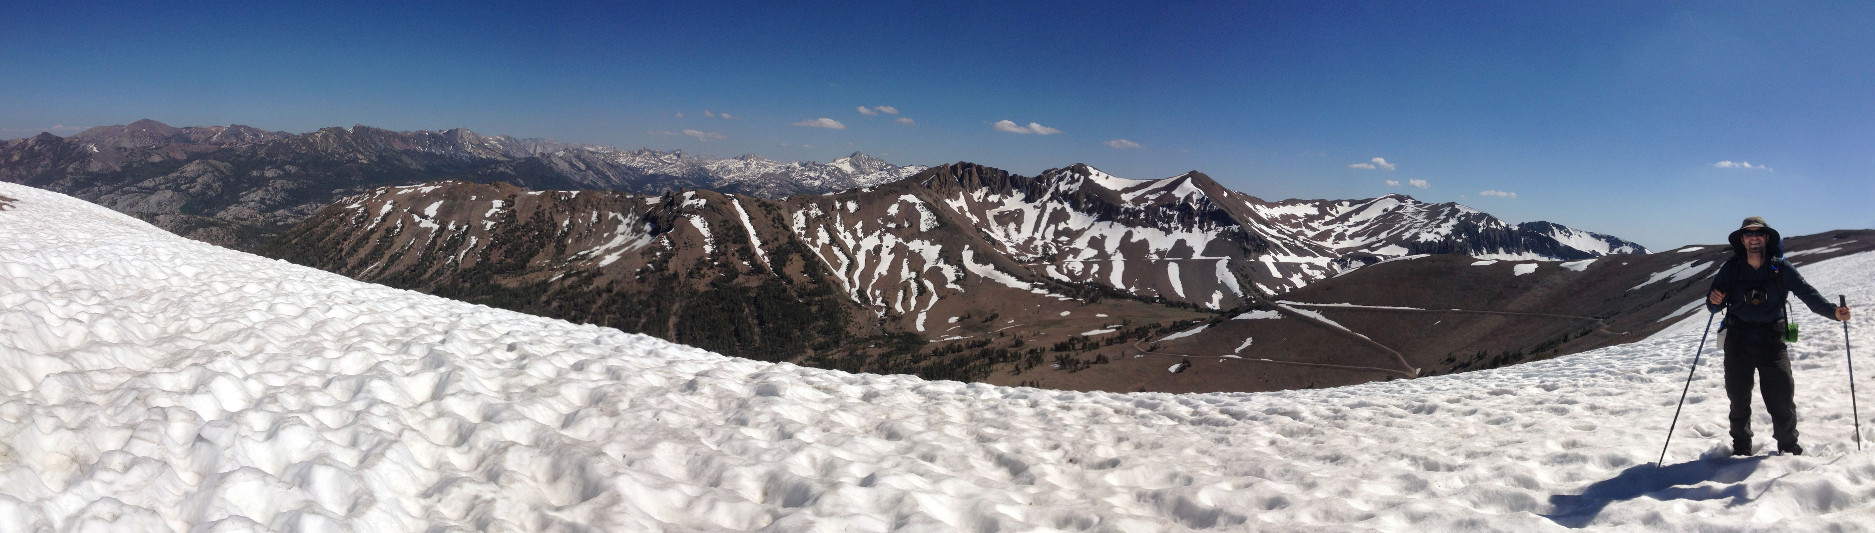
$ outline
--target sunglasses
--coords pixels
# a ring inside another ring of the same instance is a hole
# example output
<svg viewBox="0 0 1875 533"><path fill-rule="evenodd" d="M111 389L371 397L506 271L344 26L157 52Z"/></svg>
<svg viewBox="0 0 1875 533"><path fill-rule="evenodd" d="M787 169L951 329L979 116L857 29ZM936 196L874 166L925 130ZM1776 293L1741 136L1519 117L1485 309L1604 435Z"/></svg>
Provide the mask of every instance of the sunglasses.
<svg viewBox="0 0 1875 533"><path fill-rule="evenodd" d="M1741 234L1741 238L1756 237L1769 237L1769 233L1762 231L1757 231L1748 231Z"/></svg>

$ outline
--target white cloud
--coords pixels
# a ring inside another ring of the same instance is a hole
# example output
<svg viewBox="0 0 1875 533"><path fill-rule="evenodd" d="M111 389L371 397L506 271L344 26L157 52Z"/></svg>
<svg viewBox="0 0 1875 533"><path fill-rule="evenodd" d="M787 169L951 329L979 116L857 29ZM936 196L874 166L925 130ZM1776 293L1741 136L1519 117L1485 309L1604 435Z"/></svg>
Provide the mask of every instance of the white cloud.
<svg viewBox="0 0 1875 533"><path fill-rule="evenodd" d="M1486 190L1479 193L1482 196L1505 198L1516 198L1517 194L1513 192L1508 192L1493 190Z"/></svg>
<svg viewBox="0 0 1875 533"><path fill-rule="evenodd" d="M725 138L722 134L715 132L708 132L692 129L687 129L680 132L664 131L648 131L645 133L653 135L676 136L689 136L705 142L716 140L722 140Z"/></svg>
<svg viewBox="0 0 1875 533"><path fill-rule="evenodd" d="M1106 141L1104 144L1110 147L1118 149L1144 149L1144 147L1138 143L1124 139L1113 139L1115 140Z"/></svg>
<svg viewBox="0 0 1875 533"><path fill-rule="evenodd" d="M876 111L888 114L895 115L899 114L899 110L893 106L889 106L881 105L874 108Z"/></svg>
<svg viewBox="0 0 1875 533"><path fill-rule="evenodd" d="M817 119L807 120L791 123L795 126L824 128L837 130L847 128L844 124L830 118L821 117Z"/></svg>
<svg viewBox="0 0 1875 533"><path fill-rule="evenodd" d="M1390 171L1395 170L1396 165L1388 162L1383 158L1379 157L1375 157L1368 162L1347 165L1351 168L1371 170L1379 168Z"/></svg>
<svg viewBox="0 0 1875 533"><path fill-rule="evenodd" d="M895 122L900 124L907 125L912 125L916 122L914 120L908 117L901 117L896 119L895 118Z"/></svg>
<svg viewBox="0 0 1875 533"><path fill-rule="evenodd" d="M865 106L858 106L857 111L863 115L874 116L878 115L878 112L871 109Z"/></svg>
<svg viewBox="0 0 1875 533"><path fill-rule="evenodd" d="M715 132L704 132L699 130L689 129L681 131L684 135L692 137L705 142L715 140L721 140L725 138L722 134Z"/></svg>
<svg viewBox="0 0 1875 533"><path fill-rule="evenodd" d="M1018 125L1010 120L1001 120L993 125L994 129L1006 132L1022 134L1029 134L1048 135L1062 133L1058 129L1046 127L1038 123L1032 122L1025 126Z"/></svg>
<svg viewBox="0 0 1875 533"><path fill-rule="evenodd" d="M1712 165L1717 168L1738 168L1756 170L1773 171L1770 167L1763 165L1754 165L1748 162L1741 161L1737 162L1728 160L1715 163Z"/></svg>
<svg viewBox="0 0 1875 533"><path fill-rule="evenodd" d="M731 114L726 112L720 114L720 117L724 119L731 119L733 118Z"/></svg>
<svg viewBox="0 0 1875 533"><path fill-rule="evenodd" d="M1413 179L1408 181L1408 184L1413 187L1424 189L1429 189L1430 185L1427 180L1419 179Z"/></svg>
<svg viewBox="0 0 1875 533"><path fill-rule="evenodd" d="M1396 187L1400 185L1400 182L1396 180L1386 180L1385 182L1387 186L1392 187Z"/></svg>
<svg viewBox="0 0 1875 533"><path fill-rule="evenodd" d="M703 112L706 117L714 118L716 115L709 110L705 109Z"/></svg>
<svg viewBox="0 0 1875 533"><path fill-rule="evenodd" d="M673 114L674 118L683 118L684 114L682 112L678 112Z"/></svg>

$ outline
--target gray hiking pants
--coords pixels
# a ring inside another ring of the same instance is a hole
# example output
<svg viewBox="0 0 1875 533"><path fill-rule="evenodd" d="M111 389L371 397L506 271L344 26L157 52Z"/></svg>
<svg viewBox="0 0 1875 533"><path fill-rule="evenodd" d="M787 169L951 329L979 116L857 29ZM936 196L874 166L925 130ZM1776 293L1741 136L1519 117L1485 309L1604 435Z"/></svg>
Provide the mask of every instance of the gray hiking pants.
<svg viewBox="0 0 1875 533"><path fill-rule="evenodd" d="M1726 393L1730 401L1730 432L1735 444L1749 447L1753 434L1751 430L1751 395L1755 374L1762 377L1761 391L1766 408L1772 419L1773 435L1780 451L1791 452L1801 450L1798 446L1797 418L1794 405L1794 381L1785 345L1781 342L1766 344L1744 342L1741 335L1729 335L1724 344L1724 365Z"/></svg>

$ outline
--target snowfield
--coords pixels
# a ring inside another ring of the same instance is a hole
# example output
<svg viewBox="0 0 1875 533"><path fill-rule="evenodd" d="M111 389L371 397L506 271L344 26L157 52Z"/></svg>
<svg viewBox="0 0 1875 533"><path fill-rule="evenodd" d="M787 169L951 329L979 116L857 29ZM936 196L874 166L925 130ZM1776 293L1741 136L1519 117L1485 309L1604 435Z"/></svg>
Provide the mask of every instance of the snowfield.
<svg viewBox="0 0 1875 533"><path fill-rule="evenodd" d="M1706 317L1702 312L1647 341L1512 368L1316 391L1201 395L1077 393L836 372L730 358L649 338L391 289L186 240L80 200L2 183L0 195L17 199L0 222L0 531L858 531L1477 530L1868 530L1875 527L1875 450L1855 451L1841 326L1806 313L1793 355L1806 456L1729 458L1716 349L1704 356L1664 468L1654 466ZM1827 294L1875 302L1875 254L1862 254L1804 266L1803 274ZM1854 346L1875 359L1870 310L1862 306L1852 326ZM1759 408L1757 425L1767 444L1769 420ZM1862 439L1875 441L1874 419Z"/></svg>

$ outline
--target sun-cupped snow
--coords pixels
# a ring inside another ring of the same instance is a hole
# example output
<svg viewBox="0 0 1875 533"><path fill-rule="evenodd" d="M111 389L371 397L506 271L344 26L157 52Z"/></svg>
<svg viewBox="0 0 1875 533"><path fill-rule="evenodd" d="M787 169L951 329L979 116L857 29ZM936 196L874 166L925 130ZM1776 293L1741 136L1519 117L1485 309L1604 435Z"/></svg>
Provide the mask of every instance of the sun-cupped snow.
<svg viewBox="0 0 1875 533"><path fill-rule="evenodd" d="M0 530L144 531L189 530L782 530L786 531L1145 530L1854 530L1866 527L1875 497L1875 452L1856 452L1843 341L1836 323L1801 312L1805 338L1790 345L1806 455L1730 458L1723 388L1713 352L1700 361L1663 467L1653 466L1706 319L1695 315L1645 341L1493 370L1321 390L1250 394L1081 393L845 373L725 357L644 337L390 289L167 235L136 219L52 193L0 183L0 195L17 200L0 219L0 415ZM1875 255L1863 253L1804 265L1807 280L1854 302L1875 301ZM1869 314L1860 312L1849 330L1855 346L1875 346Z"/></svg>

